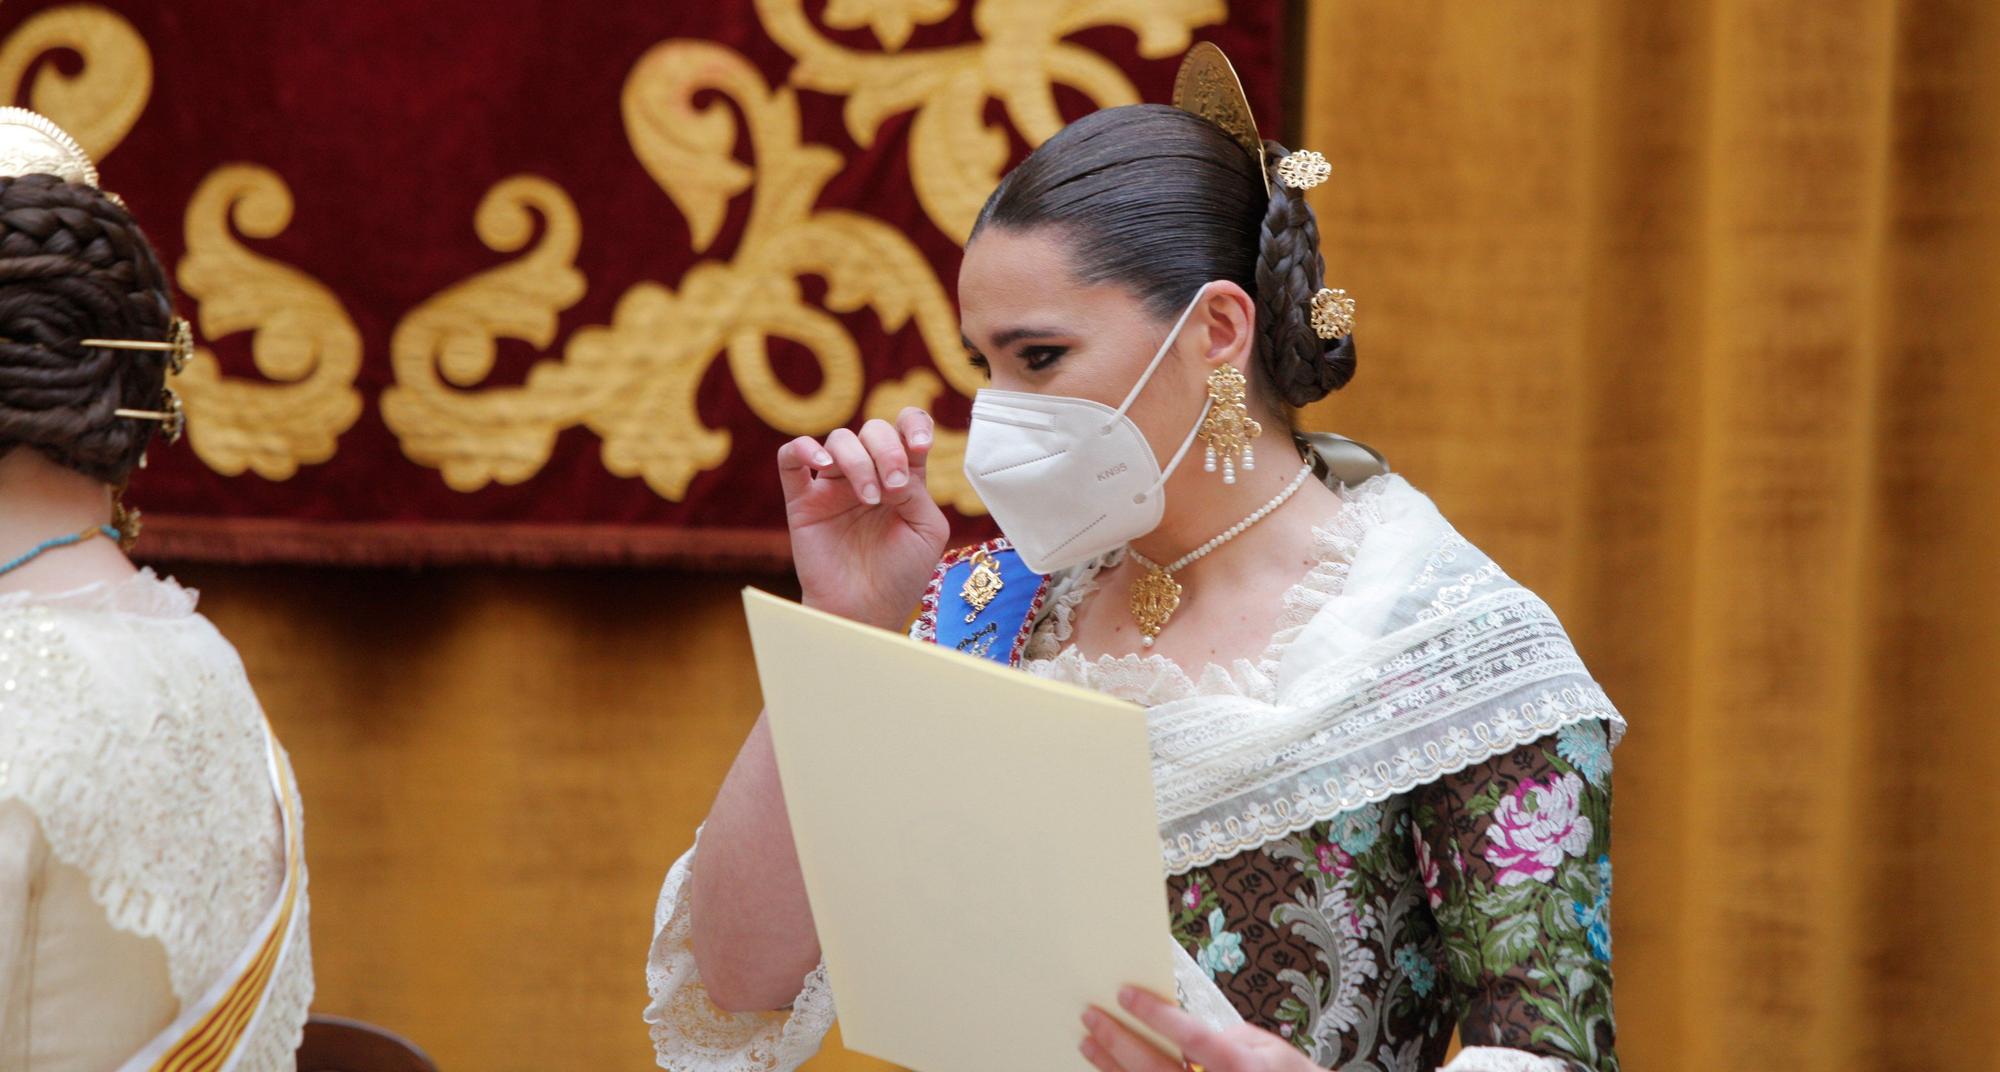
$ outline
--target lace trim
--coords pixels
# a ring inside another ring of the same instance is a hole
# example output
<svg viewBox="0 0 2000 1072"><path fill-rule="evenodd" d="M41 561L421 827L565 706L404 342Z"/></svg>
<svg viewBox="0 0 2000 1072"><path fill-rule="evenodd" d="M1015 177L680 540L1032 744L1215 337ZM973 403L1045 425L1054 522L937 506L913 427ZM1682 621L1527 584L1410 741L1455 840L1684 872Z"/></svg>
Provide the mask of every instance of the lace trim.
<svg viewBox="0 0 2000 1072"><path fill-rule="evenodd" d="M1452 619L1435 619L1383 639L1307 676L1288 690L1283 707L1244 701L1218 708L1212 703L1175 704L1150 713L1156 788L1168 870L1175 875L1403 792L1517 748L1586 718L1609 721L1615 745L1624 722L1600 686L1590 679L1551 610L1529 591L1513 587L1469 602Z"/></svg>
<svg viewBox="0 0 2000 1072"><path fill-rule="evenodd" d="M1289 835L1352 810L1386 800L1534 742L1577 722L1600 718L1611 725L1614 742L1622 733L1624 721L1601 691L1593 686L1588 693L1571 687L1519 708L1504 709L1492 724L1477 724L1471 731L1454 726L1442 741L1428 741L1420 748L1405 747L1386 760L1348 765L1318 783L1306 783L1271 800L1248 803L1237 813L1220 819L1206 819L1163 840L1163 855L1169 874L1179 875Z"/></svg>
<svg viewBox="0 0 2000 1072"><path fill-rule="evenodd" d="M804 978L800 993L789 1012L731 1014L713 1005L699 976L691 944L691 913L683 895L699 846L700 830L695 844L673 864L665 880L656 910L654 936L647 967L648 990L652 1000L645 1012L659 1067L674 1072L790 1072L816 1053L836 1014L823 962Z"/></svg>
<svg viewBox="0 0 2000 1072"><path fill-rule="evenodd" d="M102 581L58 593L19 591L0 593L0 612L35 606L73 612L108 612L160 618L180 618L195 613L199 592L183 586L171 578L161 577L148 567L129 577L116 581Z"/></svg>
<svg viewBox="0 0 2000 1072"><path fill-rule="evenodd" d="M1049 594L1047 614L1026 647L1024 668L1038 676L1066 681L1149 706L1200 696L1238 696L1272 702L1277 694L1280 664L1292 644L1330 600L1342 594L1350 574L1352 557L1369 530L1381 522L1380 499L1398 478L1379 476L1354 486L1337 488L1344 503L1332 519L1313 528L1313 566L1281 596L1275 631L1257 660L1238 659L1227 665L1209 662L1193 674L1162 654L1102 654L1090 660L1071 642L1077 610L1098 588L1098 574L1122 562L1126 551L1118 549L1080 567Z"/></svg>
<svg viewBox="0 0 2000 1072"><path fill-rule="evenodd" d="M1514 1049L1491 1047L1469 1047L1464 1049L1439 1072L1568 1072L1573 1066L1562 1059L1534 1054Z"/></svg>
<svg viewBox="0 0 2000 1072"><path fill-rule="evenodd" d="M159 941L167 953L171 988L182 1003L199 997L251 938L282 879L283 853L280 818L270 791L262 715L232 649L201 619L79 615L38 602L0 605L0 797L19 799L37 814L53 856L89 876L92 896L115 928ZM272 1031L295 1031L304 1017L285 1025L312 987L307 975L282 984L272 1006ZM299 972L310 971L303 952Z"/></svg>

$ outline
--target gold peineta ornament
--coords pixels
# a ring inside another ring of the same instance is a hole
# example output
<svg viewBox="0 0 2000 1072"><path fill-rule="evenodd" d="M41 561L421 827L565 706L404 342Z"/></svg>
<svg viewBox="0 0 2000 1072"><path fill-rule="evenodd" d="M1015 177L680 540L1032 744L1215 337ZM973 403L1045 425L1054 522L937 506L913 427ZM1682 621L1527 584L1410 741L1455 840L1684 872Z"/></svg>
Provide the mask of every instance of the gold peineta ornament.
<svg viewBox="0 0 2000 1072"><path fill-rule="evenodd" d="M1244 89L1226 55L1212 42L1199 42L1187 52L1177 73L1171 99L1173 106L1213 122L1240 144L1256 163L1268 196L1273 193L1266 165L1266 152Z"/></svg>

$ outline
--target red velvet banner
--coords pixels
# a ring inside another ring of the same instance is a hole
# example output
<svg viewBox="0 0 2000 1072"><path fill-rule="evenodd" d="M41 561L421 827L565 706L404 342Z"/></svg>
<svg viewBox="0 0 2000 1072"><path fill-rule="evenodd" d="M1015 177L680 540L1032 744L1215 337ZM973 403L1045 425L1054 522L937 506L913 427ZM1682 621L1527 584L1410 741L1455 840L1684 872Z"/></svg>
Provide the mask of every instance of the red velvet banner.
<svg viewBox="0 0 2000 1072"><path fill-rule="evenodd" d="M1215 40L1236 62L1268 135L1278 130L1283 5L1215 0L974 0L725 0L697 5L641 0L435 0L422 4L10 0L0 11L0 70L18 103L50 114L98 157L105 187L125 197L168 262L202 349L176 384L191 414L188 439L156 450L130 496L147 514L141 553L153 558L380 562L492 560L780 562L784 556L782 504L771 459L779 443L920 403L961 429L971 388L950 300L964 231L1000 173L1063 122L1104 104L1166 100L1178 58L1193 39ZM961 436L944 435L931 482L970 538L987 525L956 469Z"/></svg>

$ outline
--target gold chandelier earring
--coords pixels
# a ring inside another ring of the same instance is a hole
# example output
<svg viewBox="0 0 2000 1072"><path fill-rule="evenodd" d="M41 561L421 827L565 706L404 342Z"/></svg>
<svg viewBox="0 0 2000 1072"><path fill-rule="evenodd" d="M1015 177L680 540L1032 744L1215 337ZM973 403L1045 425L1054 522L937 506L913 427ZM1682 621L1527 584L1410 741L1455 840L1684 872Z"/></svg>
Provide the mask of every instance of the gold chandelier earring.
<svg viewBox="0 0 2000 1072"><path fill-rule="evenodd" d="M1198 433L1206 445L1204 471L1215 472L1220 461L1224 484L1235 484L1238 465L1247 472L1255 469L1253 439L1262 434L1261 424L1249 415L1247 404L1247 379L1233 366L1225 364L1217 367L1207 379L1211 405Z"/></svg>

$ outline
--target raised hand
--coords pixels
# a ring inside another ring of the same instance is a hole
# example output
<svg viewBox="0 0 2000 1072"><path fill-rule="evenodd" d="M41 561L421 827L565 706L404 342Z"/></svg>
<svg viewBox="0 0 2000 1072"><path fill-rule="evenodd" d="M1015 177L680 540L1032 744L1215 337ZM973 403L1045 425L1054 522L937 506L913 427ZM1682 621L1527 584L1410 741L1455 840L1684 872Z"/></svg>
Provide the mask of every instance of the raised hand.
<svg viewBox="0 0 2000 1072"><path fill-rule="evenodd" d="M917 603L950 535L947 521L927 491L925 469L935 430L930 415L914 407L903 410L895 424L871 419L857 432L839 428L823 440L803 436L780 447L778 459L795 564L805 604L862 623L897 629Z"/></svg>

